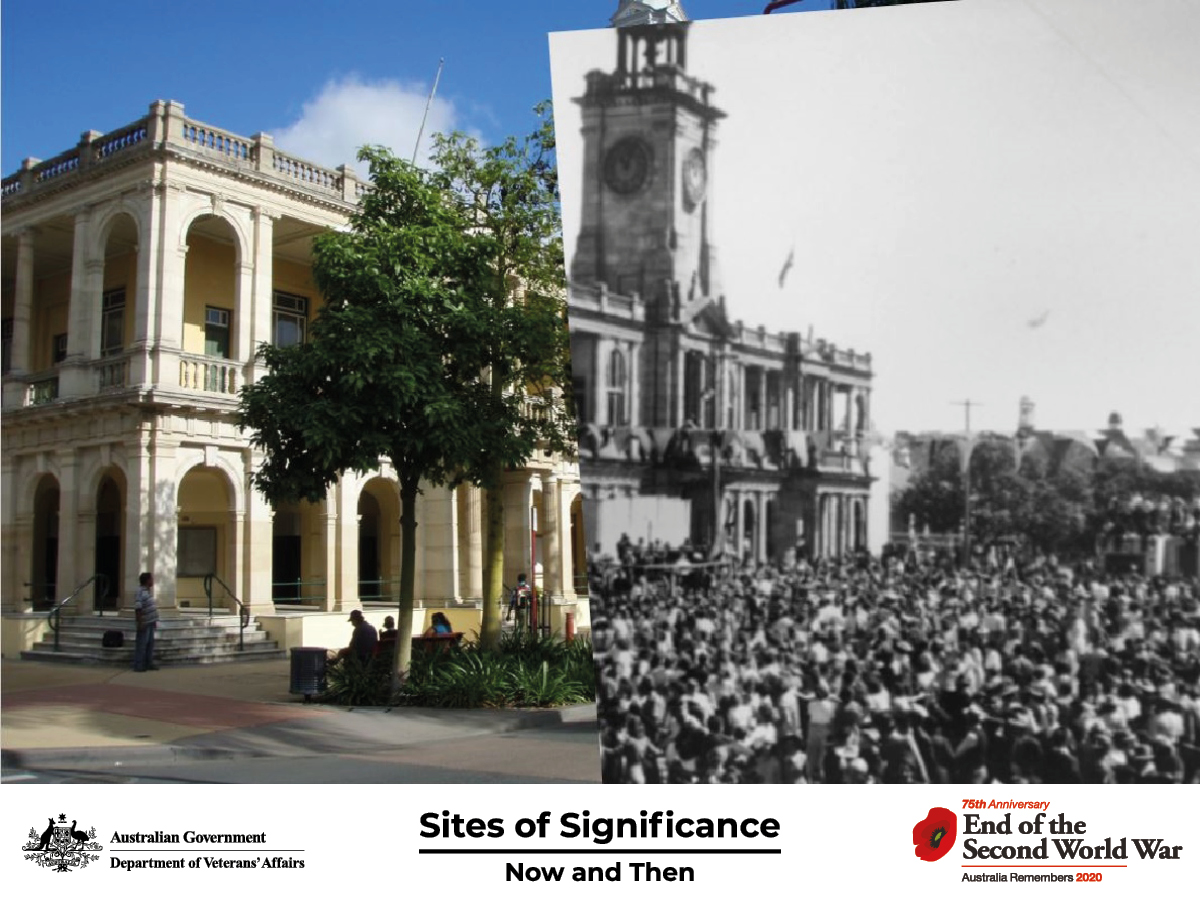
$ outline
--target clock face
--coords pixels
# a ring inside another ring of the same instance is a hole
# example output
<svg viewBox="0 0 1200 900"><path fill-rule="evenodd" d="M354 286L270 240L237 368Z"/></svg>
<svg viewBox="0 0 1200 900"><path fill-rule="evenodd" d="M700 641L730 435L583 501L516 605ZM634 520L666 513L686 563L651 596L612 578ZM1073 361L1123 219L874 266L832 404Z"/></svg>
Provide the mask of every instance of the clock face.
<svg viewBox="0 0 1200 900"><path fill-rule="evenodd" d="M689 209L694 207L703 201L706 187L706 163L703 151L698 148L693 148L687 155L683 163L682 172L684 199Z"/></svg>
<svg viewBox="0 0 1200 900"><path fill-rule="evenodd" d="M605 180L610 189L619 194L628 194L640 190L648 180L651 163L651 150L644 140L636 137L626 137L616 142L607 152L604 162L604 174Z"/></svg>

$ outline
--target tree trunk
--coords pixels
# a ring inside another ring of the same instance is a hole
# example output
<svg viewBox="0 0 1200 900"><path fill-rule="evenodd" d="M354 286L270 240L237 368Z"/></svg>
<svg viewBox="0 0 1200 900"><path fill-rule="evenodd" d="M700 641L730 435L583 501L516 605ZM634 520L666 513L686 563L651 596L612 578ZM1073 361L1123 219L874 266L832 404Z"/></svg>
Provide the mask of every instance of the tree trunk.
<svg viewBox="0 0 1200 900"><path fill-rule="evenodd" d="M393 691L397 690L406 678L411 661L412 645L414 592L416 563L416 532L417 524L415 510L419 480L415 478L402 478L400 490L401 500L401 564L396 647L392 680Z"/></svg>
<svg viewBox="0 0 1200 900"><path fill-rule="evenodd" d="M497 465L492 473L494 487L485 491L486 513L484 543L484 590L480 642L483 649L495 649L499 647L501 628L501 617L505 602L503 578L505 549L503 466Z"/></svg>

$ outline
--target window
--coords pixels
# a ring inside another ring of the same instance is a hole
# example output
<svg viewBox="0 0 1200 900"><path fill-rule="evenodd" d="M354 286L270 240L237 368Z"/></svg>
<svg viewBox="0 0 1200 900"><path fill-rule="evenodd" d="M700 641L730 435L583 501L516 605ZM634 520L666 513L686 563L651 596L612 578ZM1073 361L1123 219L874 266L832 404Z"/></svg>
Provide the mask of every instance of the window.
<svg viewBox="0 0 1200 900"><path fill-rule="evenodd" d="M217 559L217 529L213 527L191 526L193 527L179 527L177 541L177 568L176 573L178 577L202 577L216 571Z"/></svg>
<svg viewBox="0 0 1200 900"><path fill-rule="evenodd" d="M273 342L278 347L294 346L305 341L308 312L308 298L277 291L274 295Z"/></svg>
<svg viewBox="0 0 1200 900"><path fill-rule="evenodd" d="M626 361L623 353L617 349L613 349L610 358L608 385L608 424L616 426L627 425L626 398L627 374Z"/></svg>
<svg viewBox="0 0 1200 900"><path fill-rule="evenodd" d="M124 349L125 335L124 315L125 311L125 289L122 287L102 293L101 356L107 356L119 353Z"/></svg>
<svg viewBox="0 0 1200 900"><path fill-rule="evenodd" d="M211 357L230 359L230 334L231 310L213 307L205 307L205 355Z"/></svg>
<svg viewBox="0 0 1200 900"><path fill-rule="evenodd" d="M65 333L54 335L52 342L52 363L56 365L65 361L67 355L68 341L68 335Z"/></svg>
<svg viewBox="0 0 1200 900"><path fill-rule="evenodd" d="M11 368L14 327L14 318L5 318L0 323L0 373L8 374Z"/></svg>

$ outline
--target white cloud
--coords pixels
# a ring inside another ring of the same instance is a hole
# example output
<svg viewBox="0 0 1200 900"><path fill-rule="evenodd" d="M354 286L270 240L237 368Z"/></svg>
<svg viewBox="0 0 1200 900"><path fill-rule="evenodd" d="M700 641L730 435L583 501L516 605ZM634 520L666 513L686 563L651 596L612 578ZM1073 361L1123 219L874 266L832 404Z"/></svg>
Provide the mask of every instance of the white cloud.
<svg viewBox="0 0 1200 900"><path fill-rule="evenodd" d="M273 132L275 146L285 152L331 168L344 164L352 165L361 177L366 177L365 165L356 161L357 150L364 145L384 145L402 158L411 159L430 90L429 84L404 83L394 80L367 81L354 74L329 80L314 98L306 102L297 120ZM427 162L433 133L466 130L458 120L458 114L452 101L437 96L430 107L417 160L419 164Z"/></svg>

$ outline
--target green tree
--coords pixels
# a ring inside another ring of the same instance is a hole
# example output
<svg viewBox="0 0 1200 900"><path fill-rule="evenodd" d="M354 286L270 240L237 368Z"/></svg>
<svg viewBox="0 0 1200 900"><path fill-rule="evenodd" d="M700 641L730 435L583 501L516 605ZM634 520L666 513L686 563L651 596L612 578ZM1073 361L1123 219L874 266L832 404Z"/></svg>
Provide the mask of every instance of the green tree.
<svg viewBox="0 0 1200 900"><path fill-rule="evenodd" d="M935 448L929 466L914 479L899 497L899 509L906 523L911 518L915 519L918 528L927 528L936 533L955 532L961 524L964 513L963 477L960 450L953 442L945 442Z"/></svg>
<svg viewBox="0 0 1200 900"><path fill-rule="evenodd" d="M411 634L416 553L416 500L422 479L436 485L457 479L468 450L482 439L475 410L465 403L461 386L465 375L448 351L474 327L460 299L475 289L479 267L460 207L445 200L443 183L378 148L364 148L358 156L369 163L372 187L350 220L351 231L326 233L314 240L314 278L327 303L312 323L309 342L291 347L260 346L258 356L268 373L240 393L239 424L250 432L252 445L266 456L252 478L254 486L272 503L300 499L321 501L330 485L346 471L371 471L386 457L398 473L401 502L401 577L397 626L401 635ZM410 641L399 640L394 679L398 684L409 664Z"/></svg>
<svg viewBox="0 0 1200 900"><path fill-rule="evenodd" d="M462 381L462 392L483 432L463 468L462 476L486 491L484 605L480 639L485 648L499 644L505 534L504 471L522 467L538 450L558 453L575 452L575 421L561 390L570 384L564 265L553 125L549 103L536 108L540 127L523 139L512 138L487 148L460 133L436 138L434 156L446 194L456 200L461 216L472 223L471 242L479 268L464 301L472 331L452 350L463 371L482 373L481 377Z"/></svg>

